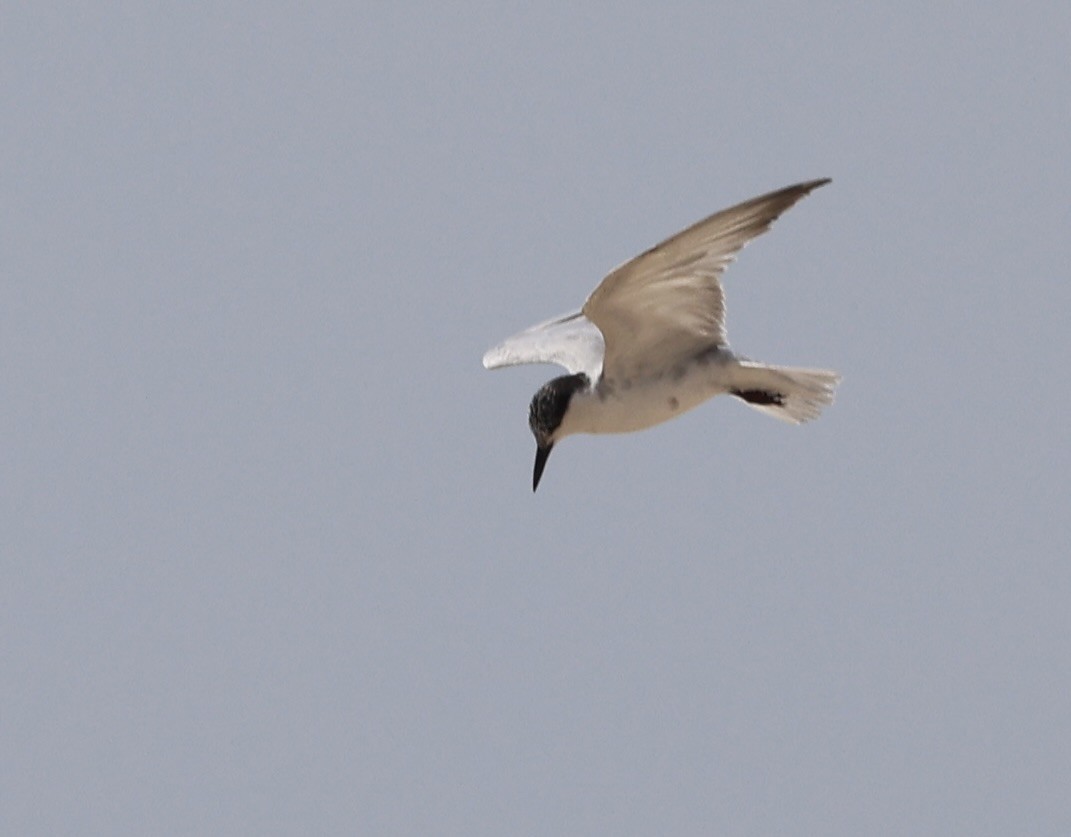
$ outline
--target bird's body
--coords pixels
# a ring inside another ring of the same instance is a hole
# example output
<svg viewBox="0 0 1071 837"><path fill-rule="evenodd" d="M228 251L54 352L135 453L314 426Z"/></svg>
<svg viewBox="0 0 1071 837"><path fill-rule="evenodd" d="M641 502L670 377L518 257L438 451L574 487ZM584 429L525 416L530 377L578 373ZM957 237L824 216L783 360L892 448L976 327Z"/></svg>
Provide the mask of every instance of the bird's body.
<svg viewBox="0 0 1071 837"><path fill-rule="evenodd" d="M727 348L713 347L675 365L652 373L616 378L602 376L595 385L578 391L571 400L569 409L563 418L559 432L561 436L577 433L599 434L632 432L649 428L687 412L714 396L729 391L729 379L736 359Z"/></svg>
<svg viewBox="0 0 1071 837"><path fill-rule="evenodd" d="M611 272L591 295L580 312L533 326L489 351L483 358L487 368L526 363L558 363L571 373L546 383L532 399L529 423L538 444L533 487L537 486L550 450L563 437L579 433L621 433L645 429L678 416L718 394L732 394L756 409L795 424L812 419L831 401L839 375L830 371L770 366L739 357L729 349L724 324L724 300L720 276L744 244L767 229L775 218L806 194L829 180L818 180L783 189L724 210L675 235Z"/></svg>

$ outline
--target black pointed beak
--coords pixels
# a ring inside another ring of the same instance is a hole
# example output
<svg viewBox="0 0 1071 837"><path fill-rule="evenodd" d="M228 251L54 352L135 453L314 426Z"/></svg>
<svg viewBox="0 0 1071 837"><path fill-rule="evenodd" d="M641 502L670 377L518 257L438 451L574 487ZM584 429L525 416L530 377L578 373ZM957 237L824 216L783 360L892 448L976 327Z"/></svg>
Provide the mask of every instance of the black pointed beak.
<svg viewBox="0 0 1071 837"><path fill-rule="evenodd" d="M553 443L545 446L539 445L537 447L534 469L533 480L533 493L537 488L544 470L547 460L553 448Z"/></svg>

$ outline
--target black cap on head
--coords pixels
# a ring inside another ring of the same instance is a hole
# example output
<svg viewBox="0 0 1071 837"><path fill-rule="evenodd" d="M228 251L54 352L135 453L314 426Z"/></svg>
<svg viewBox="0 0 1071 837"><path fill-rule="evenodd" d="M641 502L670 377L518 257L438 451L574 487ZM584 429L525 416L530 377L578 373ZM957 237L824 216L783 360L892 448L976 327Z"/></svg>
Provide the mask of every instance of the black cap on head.
<svg viewBox="0 0 1071 837"><path fill-rule="evenodd" d="M537 443L537 448L533 480L533 492L537 488L548 457L554 445L554 435L560 426L574 392L590 387L590 379L583 372L556 378L544 385L534 396L530 405L529 424Z"/></svg>

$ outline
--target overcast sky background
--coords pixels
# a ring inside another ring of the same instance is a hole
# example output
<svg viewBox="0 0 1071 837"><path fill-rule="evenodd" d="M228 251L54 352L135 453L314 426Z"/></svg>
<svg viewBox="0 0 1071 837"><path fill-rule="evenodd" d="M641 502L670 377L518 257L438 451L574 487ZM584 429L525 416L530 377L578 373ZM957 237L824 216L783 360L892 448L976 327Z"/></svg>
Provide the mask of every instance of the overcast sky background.
<svg viewBox="0 0 1071 837"><path fill-rule="evenodd" d="M886 4L535 4L523 11L492 4L8 4L0 31L0 266L0 831L6 834L1071 834L1071 381L1067 335L1071 316L1071 9L1065 2ZM557 448L535 497L527 402L554 367L483 371L482 351L519 328L578 306L608 269L710 212L777 187L832 176L746 251L726 276L732 346L762 361L837 368L844 376L837 403L815 424L792 428L724 398L641 435L570 439Z"/></svg>

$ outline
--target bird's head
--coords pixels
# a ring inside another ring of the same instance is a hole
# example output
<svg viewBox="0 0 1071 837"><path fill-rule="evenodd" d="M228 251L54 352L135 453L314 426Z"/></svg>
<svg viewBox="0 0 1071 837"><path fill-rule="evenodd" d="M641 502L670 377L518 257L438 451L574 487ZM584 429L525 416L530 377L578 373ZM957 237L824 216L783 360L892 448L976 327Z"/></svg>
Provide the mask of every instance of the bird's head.
<svg viewBox="0 0 1071 837"><path fill-rule="evenodd" d="M537 488L550 453L557 441L565 435L562 431L562 424L572 399L576 393L590 387L590 379L583 372L556 378L548 382L538 390L531 401L529 415L529 424L536 441L537 447L533 478L533 492Z"/></svg>

